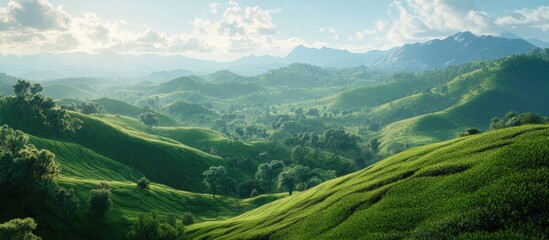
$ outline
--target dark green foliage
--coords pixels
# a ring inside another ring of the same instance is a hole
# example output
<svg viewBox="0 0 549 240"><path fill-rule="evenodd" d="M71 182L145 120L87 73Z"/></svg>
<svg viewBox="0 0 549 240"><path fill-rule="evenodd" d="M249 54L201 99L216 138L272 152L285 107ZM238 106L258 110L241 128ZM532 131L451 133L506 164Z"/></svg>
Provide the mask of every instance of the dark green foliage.
<svg viewBox="0 0 549 240"><path fill-rule="evenodd" d="M140 114L138 117L141 122L146 126L147 130L151 131L153 126L159 125L158 124L158 122L159 120L155 113L151 112L147 112Z"/></svg>
<svg viewBox="0 0 549 240"><path fill-rule="evenodd" d="M55 161L55 155L47 150L38 150L33 145L28 143L28 138L23 132L9 128L6 124L0 128L0 193L9 195L18 194L26 195L34 192L38 190L44 190L53 184L53 179L59 176L60 171L60 167Z"/></svg>
<svg viewBox="0 0 549 240"><path fill-rule="evenodd" d="M39 240L42 239L31 232L36 229L37 225L33 218L29 218L21 219L17 218L4 223L0 224L0 239L11 240Z"/></svg>
<svg viewBox="0 0 549 240"><path fill-rule="evenodd" d="M255 175L256 180L261 183L264 183L267 187L268 192L272 192L272 186L274 183L274 181L280 172L284 169L285 165L282 161L278 160L274 160L269 163L265 163L258 166L258 169Z"/></svg>
<svg viewBox="0 0 549 240"><path fill-rule="evenodd" d="M282 188L286 188L290 196L291 195L292 195L296 185L299 181L299 177L296 168L292 167L287 167L278 175L278 179L279 187Z"/></svg>
<svg viewBox="0 0 549 240"><path fill-rule="evenodd" d="M94 189L90 190L89 194L88 203L88 209L95 217L100 218L109 210L111 209L112 205L112 194L110 189L101 188L99 189Z"/></svg>
<svg viewBox="0 0 549 240"><path fill-rule="evenodd" d="M323 139L325 147L340 150L348 150L357 148L357 143L361 140L360 138L351 134L347 133L342 129L327 129L323 134Z"/></svg>
<svg viewBox="0 0 549 240"><path fill-rule="evenodd" d="M108 183L104 182L101 181L98 185L93 188L95 189L99 189L110 190L108 191L112 190L112 188Z"/></svg>
<svg viewBox="0 0 549 240"><path fill-rule="evenodd" d="M227 172L223 166L219 166L215 167L211 167L203 173L204 177L203 183L207 186L212 194L213 197L215 198L216 193L220 190L227 181Z"/></svg>
<svg viewBox="0 0 549 240"><path fill-rule="evenodd" d="M186 226L193 224L195 220L195 218L193 214L189 212L184 212L186 213L183 213L182 223Z"/></svg>
<svg viewBox="0 0 549 240"><path fill-rule="evenodd" d="M72 188L68 189L60 188L56 191L55 197L58 205L60 209L62 209L65 220L68 224L70 224L72 218L76 213L80 206L80 201L76 195L74 189Z"/></svg>
<svg viewBox="0 0 549 240"><path fill-rule="evenodd" d="M130 230L127 235L127 238L131 240L178 240L187 239L187 236L185 235L184 228L183 224L179 221L174 221L166 219L162 219L157 213L153 211L149 216L144 214L140 215L138 220L133 224Z"/></svg>
<svg viewBox="0 0 549 240"><path fill-rule="evenodd" d="M16 97L7 97L7 107L14 110L18 115L19 119L18 126L22 123L26 125L40 126L40 130L43 135L45 128L57 134L66 131L76 132L81 126L80 121L71 118L64 109L57 108L52 98L46 97L42 94L43 87L37 83L32 84L24 80L20 80L13 86Z"/></svg>
<svg viewBox="0 0 549 240"><path fill-rule="evenodd" d="M463 132L459 134L459 137L461 137L473 135L478 134L483 132L477 128L469 128L467 129Z"/></svg>
<svg viewBox="0 0 549 240"><path fill-rule="evenodd" d="M497 117L492 119L490 123L490 130L503 129L501 128L513 127L528 124L544 124L549 123L549 117L541 115L537 113L528 112L524 113L508 112L503 119Z"/></svg>
<svg viewBox="0 0 549 240"><path fill-rule="evenodd" d="M104 112L105 108L101 105L97 103L90 101L85 101L78 104L75 104L64 106L63 107L69 110L78 111L84 114L100 114Z"/></svg>
<svg viewBox="0 0 549 240"><path fill-rule="evenodd" d="M151 182L150 181L150 180L145 177L143 177L137 181L137 187L141 189L148 189Z"/></svg>

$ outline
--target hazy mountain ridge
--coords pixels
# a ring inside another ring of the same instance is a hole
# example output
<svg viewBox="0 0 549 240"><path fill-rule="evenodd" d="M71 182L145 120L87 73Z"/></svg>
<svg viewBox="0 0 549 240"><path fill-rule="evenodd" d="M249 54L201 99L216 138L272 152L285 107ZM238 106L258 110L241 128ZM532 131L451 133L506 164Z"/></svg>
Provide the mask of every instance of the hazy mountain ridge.
<svg viewBox="0 0 549 240"><path fill-rule="evenodd" d="M304 63L324 67L348 68L362 65L372 68L387 71L398 71L402 70L415 71L444 67L481 59L494 59L514 54L526 53L536 47L525 40L516 38L514 34L504 34L500 37L488 36L476 36L469 32L460 32L443 39L437 39L422 43L407 44L385 51L374 50L364 53L353 53L349 51L324 47L319 49L315 48L310 48L300 45L284 57L267 56L247 56L231 62L221 62L195 59L182 56L164 56L151 54L135 55L126 55L114 53L91 54L85 53L41 54L20 56L8 55L0 56L0 72L5 72L9 74L33 80L42 80L52 78L56 76L84 76L88 77L133 78L143 80L166 80L193 74L205 74L226 69L242 75L257 75L265 72L270 69L280 68L293 63ZM540 47L548 44L539 40L533 39Z"/></svg>

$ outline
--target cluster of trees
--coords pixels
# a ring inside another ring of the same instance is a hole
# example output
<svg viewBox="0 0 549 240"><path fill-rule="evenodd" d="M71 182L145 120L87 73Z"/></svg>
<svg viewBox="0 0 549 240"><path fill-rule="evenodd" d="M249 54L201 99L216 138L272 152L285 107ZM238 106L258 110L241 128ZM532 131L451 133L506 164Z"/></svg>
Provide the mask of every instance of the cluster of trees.
<svg viewBox="0 0 549 240"><path fill-rule="evenodd" d="M62 109L80 112L87 115L92 114L100 114L104 112L105 110L104 106L101 105L97 103L90 101L85 101L77 104L75 103L68 104L61 106Z"/></svg>
<svg viewBox="0 0 549 240"><path fill-rule="evenodd" d="M0 130L0 195L9 196L22 196L32 194L40 190L45 190L46 192L54 186L53 179L59 176L61 170L55 159L55 155L47 150L39 150L33 145L29 143L29 139L23 132L9 128L7 125L3 125Z"/></svg>
<svg viewBox="0 0 549 240"><path fill-rule="evenodd" d="M512 112L508 112L503 118L496 117L491 119L490 126L490 130L494 130L517 126L528 124L545 124L549 123L549 117L540 115L541 114L529 112L523 113Z"/></svg>
<svg viewBox="0 0 549 240"><path fill-rule="evenodd" d="M82 127L82 120L75 118L71 118L64 109L58 108L52 98L46 97L42 94L43 88L40 84L36 83L32 84L29 81L19 80L13 87L14 89L15 96L11 96L5 97L10 108L14 109L22 123L29 125L38 125L42 133L46 127L47 128L57 134L64 131L76 131Z"/></svg>
<svg viewBox="0 0 549 240"><path fill-rule="evenodd" d="M161 217L154 211L149 214L144 214L140 215L138 220L133 224L130 230L127 235L127 238L133 240L165 240L163 239L179 240L190 239L186 234L184 230L185 220L185 214L183 219L178 219L173 215L169 215L165 217Z"/></svg>
<svg viewBox="0 0 549 240"><path fill-rule="evenodd" d="M42 239L31 232L36 229L37 225L34 219L29 217L30 218L18 219L20 218L13 219L7 222L0 224L0 239L19 240L38 240Z"/></svg>
<svg viewBox="0 0 549 240"><path fill-rule="evenodd" d="M288 166L282 161L273 159L270 163L264 163L259 165L255 174L255 178L239 184L238 189L238 193L243 197L256 197L260 192L267 193L278 192L275 190L282 190L286 189L291 196L293 190L298 190L302 191L315 186L325 181L336 177L335 170L325 170L317 168L311 170L308 166L304 166L299 164L292 164ZM228 177L226 169L222 166L212 166L202 174L205 176L203 182L208 188L214 198L220 191L231 192L226 189L234 189L234 180Z"/></svg>
<svg viewBox="0 0 549 240"><path fill-rule="evenodd" d="M362 142L361 138L355 135L348 133L343 129L326 129L321 136L314 132L308 132L300 133L295 136L286 138L284 139L284 143L291 146L294 145L299 145L312 147L317 148L322 148L341 151L356 150L358 143Z"/></svg>

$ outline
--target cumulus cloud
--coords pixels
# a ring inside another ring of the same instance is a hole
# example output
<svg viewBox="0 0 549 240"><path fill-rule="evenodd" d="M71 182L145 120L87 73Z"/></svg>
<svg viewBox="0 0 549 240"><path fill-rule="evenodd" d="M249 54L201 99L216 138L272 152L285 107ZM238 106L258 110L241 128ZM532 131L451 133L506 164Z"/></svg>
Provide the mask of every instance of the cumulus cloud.
<svg viewBox="0 0 549 240"><path fill-rule="evenodd" d="M512 11L510 15L499 17L496 19L495 23L499 25L506 26L525 26L539 28L543 31L549 31L549 6L541 6L534 9L521 9Z"/></svg>
<svg viewBox="0 0 549 240"><path fill-rule="evenodd" d="M399 44L412 41L417 41L444 36L460 31L470 31L476 33L481 33L486 32L491 24L488 14L476 9L472 0L407 0L406 2L396 1L392 3L392 10L396 11L396 16L392 16L393 20L387 34L387 39L393 43ZM384 23L378 23L376 27L381 28L385 28Z"/></svg>
<svg viewBox="0 0 549 240"><path fill-rule="evenodd" d="M8 19L8 23L12 24L12 27L27 27L41 30L60 29L67 27L71 20L69 15L60 7L55 8L52 4L45 0L36 0L34 1L24 1L20 2L16 1L10 1L7 8L3 11L5 15L4 20Z"/></svg>

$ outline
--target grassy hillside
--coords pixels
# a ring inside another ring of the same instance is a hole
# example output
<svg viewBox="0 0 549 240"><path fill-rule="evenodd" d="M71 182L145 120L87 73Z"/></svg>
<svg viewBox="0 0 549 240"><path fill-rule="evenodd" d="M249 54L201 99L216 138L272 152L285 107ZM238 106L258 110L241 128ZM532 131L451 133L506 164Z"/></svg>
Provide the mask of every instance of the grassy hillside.
<svg viewBox="0 0 549 240"><path fill-rule="evenodd" d="M107 113L121 115L136 118L142 113L144 112L144 109L134 105L118 100L107 98L100 98L92 100L92 101L101 105L104 107ZM160 113L155 113L159 119L159 123L158 121L159 126L180 126L181 124L176 120L165 115Z"/></svg>
<svg viewBox="0 0 549 240"><path fill-rule="evenodd" d="M389 125L381 131L385 148L392 144L408 143L415 145L435 142L452 138L458 133L469 127L474 127L485 130L489 127L490 119L496 116L501 116L510 111L524 112L531 111L545 115L549 114L547 103L549 96L549 60L527 55L521 55L502 60L490 67L461 76L451 81L447 84L448 91L445 95L445 100L456 102L451 106L443 110L399 121Z"/></svg>
<svg viewBox="0 0 549 240"><path fill-rule="evenodd" d="M314 188L268 204L234 218L220 221L205 222L188 227L188 231L196 238L203 239L401 239L473 239L541 239L549 236L549 201L549 125L529 125L490 132L411 149L389 158L358 172L326 182Z"/></svg>
<svg viewBox="0 0 549 240"><path fill-rule="evenodd" d="M100 219L93 218L86 209L86 203L90 189L96 186L99 181L93 178L94 169L86 169L91 176L85 178L67 177L63 175L57 182L60 187L75 189L81 205L74 219L68 221L63 217L62 212L51 197L46 196L37 198L7 199L0 197L0 210L2 214L0 218L2 222L12 218L28 216L34 217L38 224L37 235L47 239L124 239L131 225L141 214L156 210L162 218L170 213L180 218L184 212L191 212L198 222L217 219L225 219L255 208L269 202L283 197L283 194L263 195L255 198L243 199L237 199L223 196L219 196L214 199L210 195L194 193L176 190L167 186L153 183L149 190L142 190L137 188L134 182L122 181L106 181L112 188L113 207L107 214Z"/></svg>

